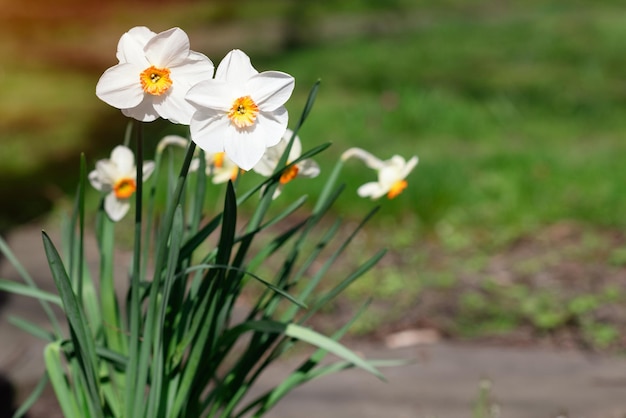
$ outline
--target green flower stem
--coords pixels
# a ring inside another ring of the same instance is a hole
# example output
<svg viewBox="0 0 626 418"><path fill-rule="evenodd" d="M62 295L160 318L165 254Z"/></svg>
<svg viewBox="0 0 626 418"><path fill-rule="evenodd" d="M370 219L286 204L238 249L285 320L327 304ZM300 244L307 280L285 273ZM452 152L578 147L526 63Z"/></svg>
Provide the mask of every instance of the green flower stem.
<svg viewBox="0 0 626 418"><path fill-rule="evenodd" d="M136 380L137 384L134 388L136 393L134 398L135 402L133 406L132 413L127 416L138 417L143 416L147 412L144 403L136 401L143 398L144 386L148 381L148 374L151 364L151 354L150 350L153 346L153 339L158 318L159 302L158 292L164 279L163 270L167 266L169 240L173 227L176 207L181 203L186 179L195 149L195 143L190 142L173 195L168 204L158 239L153 278L150 290L148 313L144 327L143 346L139 357ZM155 334L159 340L160 333Z"/></svg>
<svg viewBox="0 0 626 418"><path fill-rule="evenodd" d="M130 287L130 342L128 375L126 393L127 396L125 404L126 409L125 416L130 417L139 415L134 415L134 409L135 404L141 404L143 399L143 382L138 381L138 370L141 365L139 360L139 348L141 336L141 303L139 291L140 291L141 255L142 208L143 156L143 133L142 124L138 121L134 121L137 138L136 161L136 183L137 187L135 195L136 208L135 209L135 228L134 239L133 262Z"/></svg>
<svg viewBox="0 0 626 418"><path fill-rule="evenodd" d="M98 238L100 253L100 302L102 311L103 329L107 344L107 347L121 354L127 354L128 347L127 341L124 337L125 326L121 321L118 301L116 295L114 281L114 247L115 225L104 212L102 207L97 214Z"/></svg>

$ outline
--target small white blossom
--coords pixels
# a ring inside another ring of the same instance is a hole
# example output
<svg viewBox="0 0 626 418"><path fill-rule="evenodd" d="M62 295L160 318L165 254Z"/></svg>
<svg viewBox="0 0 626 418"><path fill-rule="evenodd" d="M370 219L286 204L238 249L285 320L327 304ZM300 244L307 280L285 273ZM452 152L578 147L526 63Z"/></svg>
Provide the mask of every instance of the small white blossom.
<svg viewBox="0 0 626 418"><path fill-rule="evenodd" d="M269 177L275 172L282 157L293 135L293 131L287 129L283 135L280 142L276 145L267 149L263 157L253 168L254 171L264 176ZM297 177L313 178L319 175L320 171L318 164L314 161L310 159L305 159L291 166L283 172L279 180L279 184L275 190L273 197L274 199L280 195L283 186L292 180ZM302 155L302 147L300 138L296 135L286 161L287 166Z"/></svg>
<svg viewBox="0 0 626 418"><path fill-rule="evenodd" d="M96 169L90 172L88 178L92 186L96 189L107 194L104 201L104 208L106 213L112 220L116 222L122 219L126 214L130 207L130 199L134 194L137 188L136 179L136 166L133 152L129 148L120 145L114 148L109 159L98 160L96 164ZM151 175L155 166L153 161L147 161L142 165L144 182Z"/></svg>
<svg viewBox="0 0 626 418"><path fill-rule="evenodd" d="M342 158L345 162L348 158L355 157L364 161L367 166L376 170L378 178L377 182L369 182L359 187L357 191L358 195L362 197L369 197L376 200L386 194L390 200L400 194L408 185L406 178L410 172L414 169L418 162L418 157L414 156L408 161L399 155L395 155L389 160L381 160L366 151L359 148L351 148L343 153Z"/></svg>
<svg viewBox="0 0 626 418"><path fill-rule="evenodd" d="M212 177L212 184L218 184L227 182L230 180L234 181L238 176L241 170L224 152L211 154L205 153L206 168L205 171L207 175ZM194 158L191 162L190 171L195 171L199 169L200 165L200 161L198 158Z"/></svg>

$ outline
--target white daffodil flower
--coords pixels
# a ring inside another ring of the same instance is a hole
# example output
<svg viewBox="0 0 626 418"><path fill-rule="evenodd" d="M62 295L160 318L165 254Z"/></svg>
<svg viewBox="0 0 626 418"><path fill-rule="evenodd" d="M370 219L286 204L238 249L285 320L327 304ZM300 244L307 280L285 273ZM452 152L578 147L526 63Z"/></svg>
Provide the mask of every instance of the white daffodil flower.
<svg viewBox="0 0 626 418"><path fill-rule="evenodd" d="M225 152L234 163L245 170L250 170L262 158L266 149L278 143L286 129L288 121L288 113L284 105L291 95L295 82L293 77L283 72L271 71L259 73L252 65L248 56L240 50L232 50L221 62L216 71L214 79L202 81L190 89L186 98L198 108L190 123L191 139L202 149L209 154Z"/></svg>
<svg viewBox="0 0 626 418"><path fill-rule="evenodd" d="M106 70L97 83L96 90L97 96L109 105L122 110L122 114L140 121L149 122L161 117L180 124L189 124L195 108L184 98L190 87L201 81L212 77L214 69L212 61L202 54L190 50L188 35L182 30L176 27L157 34L145 27L134 27L120 38L117 49L118 64Z"/></svg>
<svg viewBox="0 0 626 418"><path fill-rule="evenodd" d="M293 130L287 129L283 135L279 143L274 146L268 148L262 158L253 168L254 171L261 175L268 177L272 175L276 170L281 158L285 151L293 134ZM277 187L274 192L273 199L279 196L284 185L297 177L313 178L319 175L320 169L317 163L310 159L305 159L291 166L282 173ZM302 147L300 138L296 135L285 164L289 164L301 156L302 152Z"/></svg>
<svg viewBox="0 0 626 418"><path fill-rule="evenodd" d="M381 160L366 151L359 148L351 148L343 153L341 159L345 161L349 158L354 157L358 158L364 161L368 167L375 169L377 171L378 181L374 182L369 182L359 187L357 191L358 195L362 197L369 197L376 200L386 194L390 200L400 194L408 185L406 178L410 172L414 169L418 162L418 157L414 156L408 161L399 155L395 155L389 160Z"/></svg>
<svg viewBox="0 0 626 418"><path fill-rule="evenodd" d="M205 153L206 168L205 171L207 175L212 177L212 184L218 184L227 182L230 180L234 181L238 176L241 170L224 152L211 154ZM198 158L194 158L191 162L190 167L190 171L195 171L199 169L200 165L200 161Z"/></svg>
<svg viewBox="0 0 626 418"><path fill-rule="evenodd" d="M113 150L109 159L98 160L96 164L96 169L90 172L88 178L92 186L96 189L107 194L104 201L104 209L110 219L116 222L122 219L128 211L130 207L130 199L134 194L137 188L136 179L136 166L133 152L128 148L124 146L117 146ZM143 177L144 181L151 175L155 167L154 162L150 161L146 161L143 165Z"/></svg>

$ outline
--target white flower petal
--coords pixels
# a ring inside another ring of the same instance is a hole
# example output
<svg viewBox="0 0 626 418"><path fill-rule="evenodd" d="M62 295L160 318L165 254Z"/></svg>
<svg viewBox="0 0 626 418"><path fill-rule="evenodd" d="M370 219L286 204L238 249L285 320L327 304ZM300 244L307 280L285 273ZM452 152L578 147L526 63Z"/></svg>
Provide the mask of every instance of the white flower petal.
<svg viewBox="0 0 626 418"><path fill-rule="evenodd" d="M179 28L172 28L156 35L146 44L144 49L146 57L150 63L158 68L168 68L171 66L176 65L188 58L190 45L188 36L184 31Z"/></svg>
<svg viewBox="0 0 626 418"><path fill-rule="evenodd" d="M151 176L154 171L155 167L155 163L152 161L144 161L142 169L143 181L145 181Z"/></svg>
<svg viewBox="0 0 626 418"><path fill-rule="evenodd" d="M205 111L198 111L194 114L190 124L191 139L196 143L198 147L202 149L207 153L211 154L224 151L224 132L230 130L230 120L226 117L211 110Z"/></svg>
<svg viewBox="0 0 626 418"><path fill-rule="evenodd" d="M415 168L418 163L418 158L417 156L413 156L406 164L403 170L402 171L402 178L406 178L411 171Z"/></svg>
<svg viewBox="0 0 626 418"><path fill-rule="evenodd" d="M105 211L112 221L116 222L122 219L126 214L130 208L130 203L128 199L122 200L117 199L114 193L109 193L105 198L104 203L104 207Z"/></svg>
<svg viewBox="0 0 626 418"><path fill-rule="evenodd" d="M293 91L295 86L295 79L288 74L275 71L268 71L256 75L250 78L246 84L246 89L253 92L252 98L262 111L273 111L286 103Z"/></svg>
<svg viewBox="0 0 626 418"><path fill-rule="evenodd" d="M157 113L154 107L152 98L148 95L144 95L144 100L140 104L135 107L126 109L121 109L122 113L126 116L144 122L151 122L159 118L160 115Z"/></svg>
<svg viewBox="0 0 626 418"><path fill-rule="evenodd" d="M144 92L141 87L139 76L143 70L133 64L122 63L112 67L106 70L100 78L96 86L96 94L101 100L114 107L120 109L132 108L138 106L144 98Z"/></svg>
<svg viewBox="0 0 626 418"><path fill-rule="evenodd" d="M173 84L168 91L166 96L164 96L162 100L156 100L153 102L153 106L157 114L161 117L169 120L173 123L189 125L193 115L197 109L189 101L185 100L186 89L176 84Z"/></svg>
<svg viewBox="0 0 626 418"><path fill-rule="evenodd" d="M314 161L310 159L306 159L297 164L298 168L298 176L308 178L312 178L317 177L320 173L320 169L318 164Z"/></svg>
<svg viewBox="0 0 626 418"><path fill-rule="evenodd" d="M251 169L257 164L264 154L266 147L262 140L259 140L259 136L255 131L261 125L256 125L254 131L243 130L237 131L233 129L228 131L229 135L224 138L224 150L229 158L238 166L246 171Z"/></svg>
<svg viewBox="0 0 626 418"><path fill-rule="evenodd" d="M293 130L287 129L277 144L266 149L266 150L262 158L253 168L254 171L263 176L269 176L274 172L284 153L293 134ZM286 162L289 163L300 157L302 148L300 138L296 136L293 143L288 157Z"/></svg>
<svg viewBox="0 0 626 418"><path fill-rule="evenodd" d="M190 163L189 170L189 172L194 172L198 170L200 166L200 160L198 157L194 157Z"/></svg>
<svg viewBox="0 0 626 418"><path fill-rule="evenodd" d="M274 200L279 197L282 192L283 186L283 185L279 183L274 191L273 195L272 196L272 200Z"/></svg>
<svg viewBox="0 0 626 418"><path fill-rule="evenodd" d="M234 168L230 170L219 170L219 172L216 171L212 179L212 183L215 184L220 184L228 182L233 176L234 172Z"/></svg>
<svg viewBox="0 0 626 418"><path fill-rule="evenodd" d="M120 176L120 174L116 164L108 159L103 160L96 161L96 171L98 174L98 178L101 184L101 190L106 192L111 189L113 185Z"/></svg>
<svg viewBox="0 0 626 418"><path fill-rule="evenodd" d="M249 57L243 52L240 50L236 49L229 52L219 64L215 74L215 80L234 82L244 82L254 75L259 73L252 65Z"/></svg>
<svg viewBox="0 0 626 418"><path fill-rule="evenodd" d="M393 166L389 166L382 169L378 171L378 181L382 188L386 189L388 191L394 183L403 179L401 176L401 168Z"/></svg>
<svg viewBox="0 0 626 418"><path fill-rule="evenodd" d="M201 53L190 51L189 55L182 61L174 65L170 65L171 76L175 83L183 83L190 88L202 81L213 80L214 66L211 60Z"/></svg>
<svg viewBox="0 0 626 418"><path fill-rule="evenodd" d="M272 175L274 171L278 161L274 159L271 155L267 154L271 152L272 148L267 148L266 152L259 162L251 169L260 175L268 177Z"/></svg>
<svg viewBox="0 0 626 418"><path fill-rule="evenodd" d="M361 197L371 197L372 199L376 199L380 197L387 192L381 188L378 182L369 182L364 184L358 188L357 193Z"/></svg>
<svg viewBox="0 0 626 418"><path fill-rule="evenodd" d="M91 184L96 190L101 191L103 187L103 185L100 179L99 172L96 170L94 170L89 173L88 178Z"/></svg>
<svg viewBox="0 0 626 418"><path fill-rule="evenodd" d="M225 82L214 80L206 80L195 85L188 91L185 98L197 107L218 110L226 114L230 109L234 100L238 97L233 94L232 86Z"/></svg>
<svg viewBox="0 0 626 418"><path fill-rule="evenodd" d="M143 67L148 67L149 63L144 54L144 47L152 37L156 36L156 33L145 27L141 26L139 27L135 27L123 34L118 43L116 56L120 63L126 63L128 62L137 64Z"/></svg>
<svg viewBox="0 0 626 418"><path fill-rule="evenodd" d="M300 138L296 135L293 142L288 158L289 162L293 161L301 156L302 152L302 146ZM282 140L285 141L285 148L293 135L293 131L291 129L287 129L283 135Z"/></svg>
<svg viewBox="0 0 626 418"><path fill-rule="evenodd" d="M269 147L273 146L279 143L286 129L288 122L288 111L284 107L270 113L260 112L257 116L257 120L255 124L255 130L260 138L264 141L266 146Z"/></svg>
<svg viewBox="0 0 626 418"><path fill-rule="evenodd" d="M135 160L133 152L127 147L122 145L117 145L113 150L111 154L111 162L115 164L117 168L118 174L121 177L135 177L136 173Z"/></svg>

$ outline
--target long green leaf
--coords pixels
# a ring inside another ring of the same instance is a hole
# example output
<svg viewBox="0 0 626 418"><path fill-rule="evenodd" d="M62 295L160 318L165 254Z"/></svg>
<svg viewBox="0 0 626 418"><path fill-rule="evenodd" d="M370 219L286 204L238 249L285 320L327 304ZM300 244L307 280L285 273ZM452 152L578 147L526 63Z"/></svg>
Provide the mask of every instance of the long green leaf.
<svg viewBox="0 0 626 418"><path fill-rule="evenodd" d="M237 215L237 207L234 189L232 181L229 181L226 190L225 203L223 215L222 226L219 243L218 243L216 260L217 264L227 265L229 262L235 235Z"/></svg>
<svg viewBox="0 0 626 418"><path fill-rule="evenodd" d="M253 331L268 333L283 333L287 336L298 340L303 341L323 349L344 359L384 380L385 380L381 373L356 354L341 344L334 340L317 332L293 323L287 324L280 322L269 320L261 320L257 321L248 321L238 325L224 334L222 343L226 345L246 332Z"/></svg>
<svg viewBox="0 0 626 418"><path fill-rule="evenodd" d="M100 302L103 325L103 329L107 344L111 349L125 354L129 351L127 341L124 336L125 324L122 323L118 299L117 300L114 278L114 224L109 218L104 211L102 203L97 214L97 219L98 241L100 253Z"/></svg>
<svg viewBox="0 0 626 418"><path fill-rule="evenodd" d="M285 330L285 335L308 343L328 351L364 370L368 371L380 379L385 380L384 376L374 367L367 362L352 351L336 341L312 330L295 324L288 324Z"/></svg>
<svg viewBox="0 0 626 418"><path fill-rule="evenodd" d="M54 303L55 305L62 306L61 298L58 296L43 290L25 285L20 283L4 279L0 279L0 291L4 291L12 293L18 295L30 297L35 298L39 300Z"/></svg>
<svg viewBox="0 0 626 418"><path fill-rule="evenodd" d="M195 271L204 270L212 268L228 270L233 270L238 271L246 275L250 276L269 289L285 298L296 305L302 308L306 309L308 306L301 301L295 298L291 295L282 289L268 282L257 275L243 269L227 265L209 264L198 264L188 268L184 272L185 274L190 273Z"/></svg>
<svg viewBox="0 0 626 418"><path fill-rule="evenodd" d="M254 408L256 405L263 404L257 412L262 413L268 410L286 394L297 385L305 382L308 375L328 353L326 350L320 348L313 353L299 368L272 390L248 404L239 415L243 415L246 412ZM264 362L255 372L248 381L249 385L253 383L263 371L266 367L291 347L294 343L294 339L286 339L277 345ZM331 339L338 341L342 338L356 320L363 314L370 303L369 299L360 308L350 319L350 320L339 329L332 334Z"/></svg>
<svg viewBox="0 0 626 418"><path fill-rule="evenodd" d="M163 292L158 309L158 321L155 330L153 349L154 356L153 360L152 375L148 405L147 417L165 416L165 411L161 410L157 415L157 409L162 403L163 384L168 385L164 380L164 357L165 323L169 305L169 299L176 272L176 267L178 263L178 257L183 237L184 229L182 208L179 204L175 210L170 239L170 248L167 263L167 268L164 279Z"/></svg>
<svg viewBox="0 0 626 418"><path fill-rule="evenodd" d="M51 342L55 340L55 335L46 330L40 326L24 319L17 317L13 316L9 316L8 322L15 326L32 335L42 340Z"/></svg>
<svg viewBox="0 0 626 418"><path fill-rule="evenodd" d="M37 285L28 272L13 253L4 239L0 236L0 252L5 256L7 260L13 267L24 281L32 288L37 288ZM48 303L42 300L39 300L41 305L49 320L53 328L56 337L60 339L62 336L62 331L55 314Z"/></svg>
<svg viewBox="0 0 626 418"><path fill-rule="evenodd" d="M307 103L306 101L305 106L298 124L300 127L308 117L311 111L317 96L320 86L321 82L322 81L318 79L313 85L311 89L307 98Z"/></svg>
<svg viewBox="0 0 626 418"><path fill-rule="evenodd" d="M84 418L80 411L77 402L71 394L71 390L67 382L63 369L61 354L61 343L57 341L47 345L44 350L44 359L48 376L55 392L56 398L65 418Z"/></svg>
<svg viewBox="0 0 626 418"><path fill-rule="evenodd" d="M88 327L85 321L85 316L79 304L72 288L70 280L63 265L60 257L54 245L47 234L42 232L44 247L52 275L63 303L65 314L70 326L73 341L74 345L77 349L78 357L82 367L82 374L87 385L93 412L97 418L103 417L100 405L101 398L96 371L96 366L97 362L95 352L94 342Z"/></svg>

